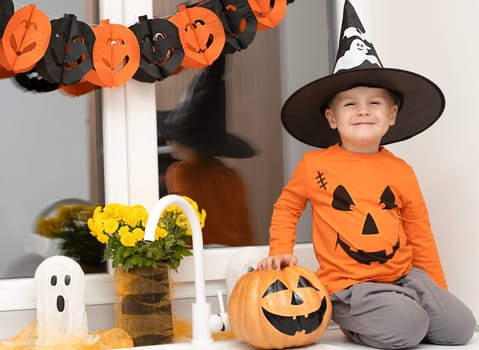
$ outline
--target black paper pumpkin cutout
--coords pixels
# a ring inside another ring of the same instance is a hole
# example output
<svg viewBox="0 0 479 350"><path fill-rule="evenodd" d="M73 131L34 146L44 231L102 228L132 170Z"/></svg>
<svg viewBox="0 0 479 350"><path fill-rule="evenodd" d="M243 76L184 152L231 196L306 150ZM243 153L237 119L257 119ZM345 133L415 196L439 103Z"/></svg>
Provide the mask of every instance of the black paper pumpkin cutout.
<svg viewBox="0 0 479 350"><path fill-rule="evenodd" d="M130 26L130 29L136 36L140 45L140 51L141 55L139 68L133 77L136 80L146 82L160 81L174 73L179 68L184 56L184 52L179 38L178 29L172 22L164 19L148 19L147 16L141 16L138 23Z"/></svg>
<svg viewBox="0 0 479 350"><path fill-rule="evenodd" d="M59 85L58 83L53 83L46 80L37 72L35 68L27 72L15 75L14 79L20 86L29 91L38 92L49 92L58 89Z"/></svg>
<svg viewBox="0 0 479 350"><path fill-rule="evenodd" d="M0 37L2 36L6 26L8 22L14 13L14 5L12 1L13 0L0 0Z"/></svg>
<svg viewBox="0 0 479 350"><path fill-rule="evenodd" d="M60 83L66 85L77 83L93 66L92 59L92 54L95 36L88 24L77 20L75 15L71 14L65 14L63 18L51 21L52 31L50 42L45 56L41 59L37 65L38 72L46 79L52 82Z"/></svg>
<svg viewBox="0 0 479 350"><path fill-rule="evenodd" d="M226 40L224 51L226 53L232 53L246 49L256 36L258 22L247 0L218 0L213 2L206 2L200 6L210 9L217 14L221 21L225 30Z"/></svg>

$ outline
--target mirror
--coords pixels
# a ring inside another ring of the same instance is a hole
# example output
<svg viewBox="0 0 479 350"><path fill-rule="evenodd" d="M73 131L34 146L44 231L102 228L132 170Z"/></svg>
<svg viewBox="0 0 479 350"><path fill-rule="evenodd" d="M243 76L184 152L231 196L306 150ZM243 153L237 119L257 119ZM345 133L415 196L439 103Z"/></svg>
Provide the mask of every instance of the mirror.
<svg viewBox="0 0 479 350"><path fill-rule="evenodd" d="M254 244L261 245L268 244L270 221L274 203L279 195L284 182L289 176L289 168L295 165L296 160L291 158L290 153L300 154L304 152L304 146L298 146L289 136L284 134L280 119L282 102L296 89L292 85L297 77L291 78L285 74L285 69L293 70L283 59L289 48L299 54L305 45L329 47L327 14L329 10L327 3L322 1L317 3L318 24L325 33L317 36L318 42L309 44L304 42L301 36L310 24L306 23L300 25L291 23L288 34L280 28L288 24L282 22L281 26L257 32L253 41L245 50L226 55L225 79L226 83L226 120L227 130L234 133L253 145L259 150L259 154L251 158L245 159L219 158L223 162L239 171L245 183L252 225L255 236ZM156 83L156 102L158 110L165 111L174 109L198 71L185 69L178 74L170 76L162 81ZM174 160L170 154L171 149L161 147L159 156L160 190L161 195L168 193L163 178L167 168ZM155 17L164 17L176 12L177 0L154 1L153 13ZM306 212L298 230L298 242L311 242L307 221L308 213ZM318 70L317 75L326 74L329 69L329 51L322 49L322 55L316 63ZM289 16L293 17L296 10L303 5L298 1L287 6L288 16L283 19L286 23ZM304 85L311 80L311 71L305 75ZM209 223L207 215L206 230ZM224 242L215 241L218 245ZM302 85L300 81L297 87Z"/></svg>
<svg viewBox="0 0 479 350"><path fill-rule="evenodd" d="M35 233L37 219L41 214L50 215L55 208L48 208L55 202L68 198L75 198L96 204L103 202L102 160L100 155L101 135L100 119L97 110L98 96L92 93L79 97L71 97L59 91L40 93L30 92L18 84L14 78L0 79L0 90L4 102L2 122L4 131L1 141L0 161L2 165L2 174L0 203L2 208L0 219L2 223L2 245L0 249L0 278L32 277L38 264L46 257L57 254L57 240L48 239ZM73 13L80 20L90 23L94 12L93 1L70 2L45 0L37 0L35 4L36 8L43 11L50 19L62 18L65 13ZM15 2L15 11L25 6ZM74 200L65 204L75 204ZM99 271L107 271L104 266Z"/></svg>

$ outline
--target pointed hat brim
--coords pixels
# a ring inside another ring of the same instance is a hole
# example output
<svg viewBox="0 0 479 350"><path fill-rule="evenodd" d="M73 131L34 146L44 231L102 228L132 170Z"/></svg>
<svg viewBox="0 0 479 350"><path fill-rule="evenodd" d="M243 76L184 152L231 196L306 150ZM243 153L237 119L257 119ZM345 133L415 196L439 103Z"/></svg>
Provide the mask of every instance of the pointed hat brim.
<svg viewBox="0 0 479 350"><path fill-rule="evenodd" d="M203 155L208 156L234 158L251 158L257 154L257 150L247 142L240 137L226 131L217 137L213 137L203 134L187 132L182 128L177 125L170 123L170 115L171 111L157 111L157 126L160 137L164 134L166 139L175 140L179 143L192 148L196 150Z"/></svg>

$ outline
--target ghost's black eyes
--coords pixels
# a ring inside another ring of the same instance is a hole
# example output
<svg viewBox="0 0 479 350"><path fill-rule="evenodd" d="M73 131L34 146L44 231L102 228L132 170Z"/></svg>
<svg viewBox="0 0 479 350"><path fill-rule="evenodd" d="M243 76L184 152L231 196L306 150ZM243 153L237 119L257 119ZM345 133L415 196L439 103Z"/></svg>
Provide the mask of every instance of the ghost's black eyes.
<svg viewBox="0 0 479 350"><path fill-rule="evenodd" d="M69 286L67 285L69 285L71 281L71 277L70 275L66 275L65 278L65 285Z"/></svg>
<svg viewBox="0 0 479 350"><path fill-rule="evenodd" d="M52 286L56 286L57 282L57 277L58 276L54 275L51 277L51 281L50 282Z"/></svg>

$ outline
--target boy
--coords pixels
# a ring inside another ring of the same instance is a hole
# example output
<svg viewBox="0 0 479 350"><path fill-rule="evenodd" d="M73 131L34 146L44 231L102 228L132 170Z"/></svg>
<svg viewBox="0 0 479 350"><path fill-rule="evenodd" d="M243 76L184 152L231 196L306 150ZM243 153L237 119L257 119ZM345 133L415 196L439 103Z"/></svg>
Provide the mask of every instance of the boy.
<svg viewBox="0 0 479 350"><path fill-rule="evenodd" d="M476 322L470 309L447 290L447 286L430 225L426 206L413 169L406 163L381 146L414 136L434 123L442 113L444 106L444 96L438 87L426 78L408 71L383 68L351 4L346 0L344 11L341 40L334 74L308 84L290 97L283 108L282 117L285 128L299 140L325 149L306 152L275 204L270 229L270 256L258 262L258 269L279 269L283 266L297 264L297 258L292 255L295 239L296 224L309 200L312 208L313 224L313 244L320 267L317 274L330 293L333 306L333 319L350 339L357 343L381 349L402 349L416 346L422 341L446 345L458 345L467 343L473 335Z"/></svg>

